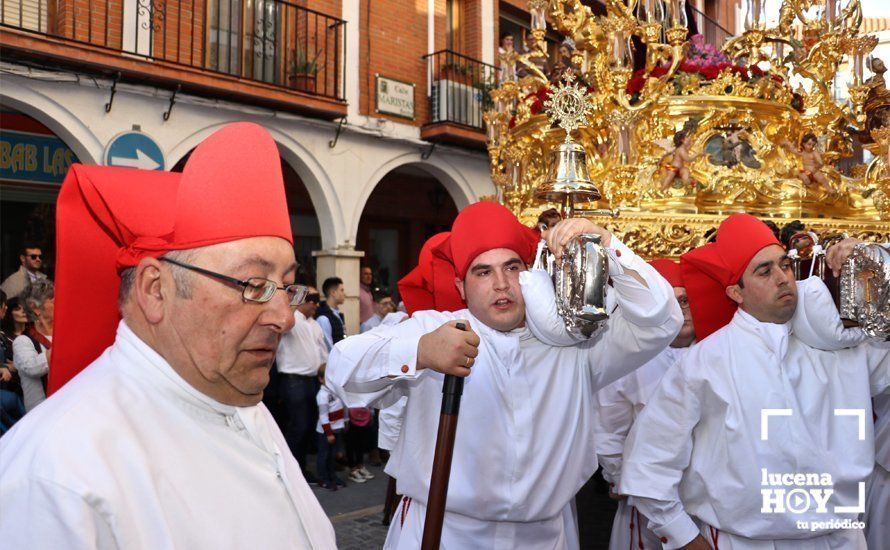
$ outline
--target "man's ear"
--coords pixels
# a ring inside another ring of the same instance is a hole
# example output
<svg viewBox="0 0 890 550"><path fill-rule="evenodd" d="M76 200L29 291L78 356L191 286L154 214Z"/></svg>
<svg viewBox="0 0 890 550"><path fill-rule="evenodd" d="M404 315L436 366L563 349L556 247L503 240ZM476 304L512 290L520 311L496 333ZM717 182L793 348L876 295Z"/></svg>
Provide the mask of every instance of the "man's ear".
<svg viewBox="0 0 890 550"><path fill-rule="evenodd" d="M465 294L464 283L460 278L455 277L454 283L463 301L466 302L466 298Z"/></svg>
<svg viewBox="0 0 890 550"><path fill-rule="evenodd" d="M725 291L727 296L732 300L739 305L743 304L743 299L740 286L736 284L726 287Z"/></svg>
<svg viewBox="0 0 890 550"><path fill-rule="evenodd" d="M153 325L162 321L164 316L164 300L169 297L162 287L162 271L160 261L155 258L143 258L136 267L135 278L132 297L148 322Z"/></svg>

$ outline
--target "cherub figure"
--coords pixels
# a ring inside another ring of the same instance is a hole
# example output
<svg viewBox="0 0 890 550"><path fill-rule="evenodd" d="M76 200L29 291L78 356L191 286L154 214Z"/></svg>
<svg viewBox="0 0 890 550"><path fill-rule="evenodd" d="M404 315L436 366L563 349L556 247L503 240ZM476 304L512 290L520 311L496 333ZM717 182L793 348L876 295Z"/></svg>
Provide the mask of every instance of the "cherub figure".
<svg viewBox="0 0 890 550"><path fill-rule="evenodd" d="M684 186L689 186L692 182L691 172L686 166L704 155L704 151L693 155L691 151L692 141L692 135L686 130L681 130L676 132L673 138L673 143L675 148L672 154L665 155L662 165L665 173L659 183L659 187L661 191L667 190L676 178L680 178Z"/></svg>
<svg viewBox="0 0 890 550"><path fill-rule="evenodd" d="M801 158L802 164L802 168L798 171L797 176L807 187L811 187L814 183L826 191L833 192L827 177L821 170L825 165L816 147L818 141L815 133L809 132L802 137L800 149L786 139L782 141L782 145L790 151Z"/></svg>

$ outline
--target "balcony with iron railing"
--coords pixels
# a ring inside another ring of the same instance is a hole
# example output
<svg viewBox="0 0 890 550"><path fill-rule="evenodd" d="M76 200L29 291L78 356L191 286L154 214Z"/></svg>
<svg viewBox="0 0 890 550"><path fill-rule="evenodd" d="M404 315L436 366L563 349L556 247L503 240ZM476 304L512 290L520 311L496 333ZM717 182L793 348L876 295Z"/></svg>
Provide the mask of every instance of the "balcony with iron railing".
<svg viewBox="0 0 890 550"><path fill-rule="evenodd" d="M489 93L497 84L497 67L449 50L442 50L423 57L427 67L427 93L429 104L429 122L421 128L421 138L433 142L441 142L476 148L484 148L486 139L483 117L483 113L491 107Z"/></svg>
<svg viewBox="0 0 890 550"><path fill-rule="evenodd" d="M5 60L46 61L75 69L90 70L128 80L224 98L231 98L329 118L345 115L343 72L346 21L295 4L287 0L0 0L0 26L3 30L2 51Z"/></svg>

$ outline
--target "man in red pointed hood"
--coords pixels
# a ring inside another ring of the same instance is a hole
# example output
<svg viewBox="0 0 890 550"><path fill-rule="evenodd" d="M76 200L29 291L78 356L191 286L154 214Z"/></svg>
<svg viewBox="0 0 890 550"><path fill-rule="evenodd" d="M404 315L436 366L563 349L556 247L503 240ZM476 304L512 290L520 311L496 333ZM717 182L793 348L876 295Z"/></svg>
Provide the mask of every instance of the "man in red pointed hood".
<svg viewBox="0 0 890 550"><path fill-rule="evenodd" d="M660 537L648 528L648 521L626 496L618 493L620 483L624 449L627 436L640 413L644 408L666 372L688 352L695 339L695 333L679 262L669 259L658 259L648 262L673 288L673 292L683 314L683 325L672 343L644 365L596 393L595 401L598 414L594 418L594 436L598 461L602 469L602 474L610 487L610 497L619 503L613 520L609 546L609 550L623 550L627 548L661 548Z"/></svg>
<svg viewBox="0 0 890 550"><path fill-rule="evenodd" d="M890 391L890 356L886 347L854 337L841 347L825 341L810 341L800 326L803 311L808 325L822 324L842 330L839 315L825 286L818 277L796 283L788 256L767 225L747 214L733 214L720 224L716 240L681 256L681 269L699 342L666 373L626 439L619 492L634 497L634 503L666 548L708 549L713 548L838 548L865 549L862 530L841 528L846 523L857 521L867 479L875 464L874 432L861 423L859 432L848 414L871 419L871 396ZM829 265L835 269L849 254L855 240L847 240L829 256ZM819 483L793 481L803 475L821 475ZM807 495L807 501L784 497L796 494Z"/></svg>
<svg viewBox="0 0 890 550"><path fill-rule="evenodd" d="M405 495L387 538L386 548L413 549L420 548L445 373L466 377L457 426L441 543L443 548L577 548L578 536L570 501L597 468L590 431L593 415L592 396L596 390L644 363L671 342L682 324L680 311L669 284L614 236L585 219L561 221L548 232L548 246L557 254L579 233L598 233L610 257L611 292L617 304L601 337L560 348L538 338L526 322L526 300L537 292L554 291L546 273L528 271L541 238L501 204L480 202L462 209L448 234L439 237L412 277L404 300L413 311L412 318L388 329L377 329L339 342L329 358L326 382L351 404L384 405L407 396L404 421L386 470L397 479L398 493ZM459 330L455 324L463 323L468 330Z"/></svg>
<svg viewBox="0 0 890 550"><path fill-rule="evenodd" d="M255 124L235 123L218 130L194 150L181 174L81 165L73 165L62 187L57 207L58 260L55 328L50 367L50 398L0 440L0 509L0 539L15 548L213 548L254 546L260 548L335 548L333 530L261 399L280 337L294 325L293 308L303 300L308 289L293 284L296 265L277 147L268 132Z"/></svg>

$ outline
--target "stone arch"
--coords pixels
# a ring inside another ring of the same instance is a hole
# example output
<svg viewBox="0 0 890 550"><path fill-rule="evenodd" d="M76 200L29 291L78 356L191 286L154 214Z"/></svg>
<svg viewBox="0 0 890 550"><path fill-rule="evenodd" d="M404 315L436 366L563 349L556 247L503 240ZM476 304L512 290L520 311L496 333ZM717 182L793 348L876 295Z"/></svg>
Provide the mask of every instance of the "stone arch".
<svg viewBox="0 0 890 550"><path fill-rule="evenodd" d="M22 113L35 119L47 127L67 145L75 154L80 162L84 164L101 164L103 155L104 147L100 140L92 133L84 122L69 110L54 100L36 91L20 85L14 82L7 82L0 94L0 103L7 105Z"/></svg>
<svg viewBox="0 0 890 550"><path fill-rule="evenodd" d="M278 146L280 155L298 175L308 191L312 205L317 215L322 237L322 247L326 249L335 247L337 242L341 242L345 224L338 198L327 173L309 150L289 136L273 127L263 125L270 133ZM222 122L198 130L182 140L170 150L167 157L172 167L204 139L228 122Z"/></svg>
<svg viewBox="0 0 890 550"><path fill-rule="evenodd" d="M469 183L461 173L441 158L437 159L432 157L426 160L419 160L416 151L400 155L391 159L379 167L367 181L356 204L356 211L352 218L349 233L350 242L355 242L361 216L371 195L385 176L397 168L408 166L420 168L438 181L446 190L459 210L475 202L479 199Z"/></svg>

